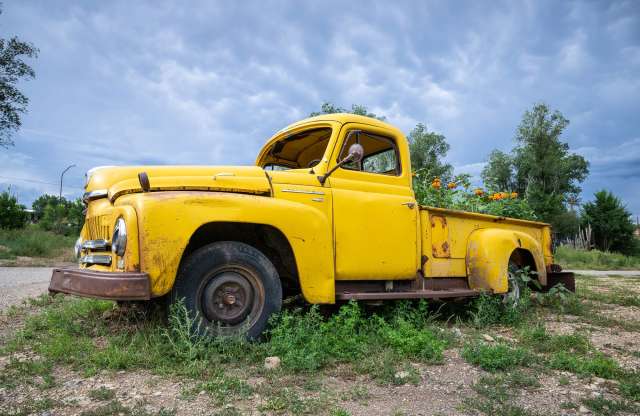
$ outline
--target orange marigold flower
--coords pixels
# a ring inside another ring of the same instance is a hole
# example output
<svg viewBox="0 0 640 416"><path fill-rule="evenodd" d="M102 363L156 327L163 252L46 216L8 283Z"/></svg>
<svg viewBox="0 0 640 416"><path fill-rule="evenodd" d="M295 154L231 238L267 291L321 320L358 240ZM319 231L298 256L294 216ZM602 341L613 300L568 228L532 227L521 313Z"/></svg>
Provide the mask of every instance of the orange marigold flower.
<svg viewBox="0 0 640 416"><path fill-rule="evenodd" d="M495 193L493 194L491 199L496 200L500 200L502 197L503 196L499 193Z"/></svg>
<svg viewBox="0 0 640 416"><path fill-rule="evenodd" d="M478 188L474 190L474 194L478 196L482 196L484 193L484 191L480 188Z"/></svg>
<svg viewBox="0 0 640 416"><path fill-rule="evenodd" d="M449 189L453 189L456 188L457 184L454 182L450 182L447 184L447 188Z"/></svg>
<svg viewBox="0 0 640 416"><path fill-rule="evenodd" d="M514 199L518 197L518 193L516 192L512 192L510 196L513 200Z"/></svg>
<svg viewBox="0 0 640 416"><path fill-rule="evenodd" d="M505 199L509 197L509 194L504 192L502 192L501 194L500 192L501 199Z"/></svg>
<svg viewBox="0 0 640 416"><path fill-rule="evenodd" d="M440 182L434 182L436 181L432 182L431 186L435 189L440 189L441 185Z"/></svg>

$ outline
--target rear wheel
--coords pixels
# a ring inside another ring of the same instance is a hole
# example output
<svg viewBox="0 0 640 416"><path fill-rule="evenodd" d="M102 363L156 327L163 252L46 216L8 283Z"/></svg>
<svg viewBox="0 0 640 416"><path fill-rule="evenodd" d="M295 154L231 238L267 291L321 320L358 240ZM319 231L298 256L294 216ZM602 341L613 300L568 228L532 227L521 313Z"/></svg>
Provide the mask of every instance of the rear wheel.
<svg viewBox="0 0 640 416"><path fill-rule="evenodd" d="M225 336L242 335L250 339L258 338L265 329L272 314L279 312L282 304L282 290L280 280L276 269L266 256L252 246L239 242L225 241L211 244L197 250L183 263L171 293L171 299L173 303L183 300L186 309L196 321L196 329L203 335L221 335Z"/></svg>

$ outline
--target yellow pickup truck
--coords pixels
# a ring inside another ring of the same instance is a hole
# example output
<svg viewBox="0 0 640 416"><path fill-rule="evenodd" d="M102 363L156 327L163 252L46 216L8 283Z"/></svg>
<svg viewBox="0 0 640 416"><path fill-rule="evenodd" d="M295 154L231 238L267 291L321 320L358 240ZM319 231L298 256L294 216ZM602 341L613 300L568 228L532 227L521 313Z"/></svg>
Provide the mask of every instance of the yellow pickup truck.
<svg viewBox="0 0 640 416"><path fill-rule="evenodd" d="M543 223L421 206L415 200L407 139L397 128L375 119L349 114L330 114L301 120L276 133L259 153L254 166L136 166L95 168L88 172L85 192L86 220L75 248L80 267L54 270L49 291L116 300L148 300L161 297L181 302L208 327L255 337L265 329L269 317L280 310L283 297L301 294L308 303L331 304L341 300L430 299L462 298L477 295L483 291L517 296L518 285L509 281L509 266L528 266L536 272L540 285L548 287L562 280L570 286L572 277L553 265L550 225Z"/></svg>

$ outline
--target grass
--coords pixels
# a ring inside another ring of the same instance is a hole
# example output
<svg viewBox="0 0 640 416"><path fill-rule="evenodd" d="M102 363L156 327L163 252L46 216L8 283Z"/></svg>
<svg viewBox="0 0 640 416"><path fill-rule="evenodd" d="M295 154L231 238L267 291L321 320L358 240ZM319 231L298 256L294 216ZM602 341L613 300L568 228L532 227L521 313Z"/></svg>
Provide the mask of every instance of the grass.
<svg viewBox="0 0 640 416"><path fill-rule="evenodd" d="M136 308L119 308L113 302L63 297L42 297L30 303L34 313L24 314L24 327L0 349L0 355L19 353L32 359L12 359L0 375L0 387L10 391L21 385L28 385L44 392L56 384L52 370L57 365L64 365L85 375L92 375L104 370L145 370L162 375L174 375L191 379L182 392L186 400L204 390L219 409L212 414L235 415L243 412L230 404L257 398L259 412L296 414L307 413L346 414L338 405L345 400L365 404L372 395L367 388L352 388L338 391L322 377L339 375L351 380L365 376L383 385L418 384L422 383L421 366L443 363L445 349L459 347L464 360L490 373L473 386L476 396L464 401L465 407L476 413L513 416L534 414L517 404L518 392L540 394L539 374L551 375L558 371L569 371L581 378L595 376L617 381L616 394L611 403L595 401L584 404L595 414L613 414L640 400L640 375L620 366L614 359L600 352L589 342L588 333L552 334L545 329L544 320L554 315L573 314L581 321L603 326L630 324L601 317L582 288L587 285L579 280L579 295L558 291L525 299L514 308L497 297L482 296L458 309L450 304L436 310L424 302L397 302L370 309L360 304L350 302L329 315L317 307L287 309L272 320L270 330L261 342L249 342L233 338L206 339L196 335L193 321L183 307L173 307L168 322L144 315ZM113 414L144 415L144 408L126 406L117 400L114 391L103 388L90 391L89 395L98 407L87 412L88 416ZM268 371L263 368L264 358L274 354L283 360L280 369ZM506 332L510 335L495 342L478 341L480 334ZM449 327L453 321L463 331L455 337ZM563 374L558 381L567 386L572 381ZM247 378L263 378L263 383L247 383Z"/></svg>
<svg viewBox="0 0 640 416"><path fill-rule="evenodd" d="M76 238L74 237L60 235L47 231L43 230L36 225L29 225L23 229L12 230L0 229L0 259L14 259L18 256L52 258L63 257L63 259L71 261L73 256L72 250Z"/></svg>
<svg viewBox="0 0 640 416"><path fill-rule="evenodd" d="M608 270L636 270L640 269L640 257L626 256L618 253L604 252L597 250L590 250L590 251L574 249L567 246L558 246L554 256L556 262L563 266L563 268L568 269Z"/></svg>
<svg viewBox="0 0 640 416"><path fill-rule="evenodd" d="M462 357L470 363L478 366L485 370L492 372L508 370L521 366L525 366L532 361L532 356L528 350L518 347L512 347L506 344L500 343L493 345L477 342L472 342L464 346L462 350Z"/></svg>

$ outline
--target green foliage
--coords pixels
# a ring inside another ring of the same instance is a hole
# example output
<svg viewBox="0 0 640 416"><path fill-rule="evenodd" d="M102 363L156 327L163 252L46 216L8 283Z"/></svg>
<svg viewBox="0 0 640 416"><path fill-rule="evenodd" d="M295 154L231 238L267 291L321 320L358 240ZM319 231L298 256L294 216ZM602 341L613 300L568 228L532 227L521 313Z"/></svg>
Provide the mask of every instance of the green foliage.
<svg viewBox="0 0 640 416"><path fill-rule="evenodd" d="M533 359L528 350L518 347L513 347L506 344L500 343L490 345L478 342L473 342L464 345L461 353L463 358L468 362L472 364L477 365L486 370L491 372L508 370L520 366L526 366Z"/></svg>
<svg viewBox="0 0 640 416"><path fill-rule="evenodd" d="M565 210L564 204L570 196L579 194L580 189L579 183L583 181L588 174L588 162L581 156L569 153L569 144L560 141L560 137L569 122L559 111L551 112L547 105L541 103L534 105L532 110L526 111L516 133L516 146L513 153L517 191L526 196L538 216L545 220L550 220L556 215Z"/></svg>
<svg viewBox="0 0 640 416"><path fill-rule="evenodd" d="M477 327L484 327L495 324L512 325L518 325L524 320L527 312L531 306L529 283L531 280L529 268L528 267L518 270L510 270L510 279L520 286L520 299L516 299L504 298L486 293L483 293L472 301L469 313L473 325Z"/></svg>
<svg viewBox="0 0 640 416"><path fill-rule="evenodd" d="M31 67L24 62L24 57L29 58L33 58L37 57L38 51L32 44L22 41L16 37L5 39L0 38L0 147L7 147L13 144L12 136L21 126L21 117L25 113L29 100L17 87L18 83L26 79L31 79L35 77L35 73Z"/></svg>
<svg viewBox="0 0 640 416"><path fill-rule="evenodd" d="M589 409L597 415L608 416L617 414L620 412L631 414L639 411L640 409L637 405L621 400L612 400L600 396L598 397L590 397L581 399L581 402Z"/></svg>
<svg viewBox="0 0 640 416"><path fill-rule="evenodd" d="M22 205L18 204L16 196L11 195L6 191L5 191L0 194L0 229L15 229L24 227L27 220L27 215L24 210L26 208Z"/></svg>
<svg viewBox="0 0 640 416"><path fill-rule="evenodd" d="M428 131L427 127L420 122L409 134L407 138L409 142L412 170L415 172L421 171L423 176L427 178L434 178L438 177L447 181L451 176L454 168L448 163L444 163L440 160L445 157L450 148L443 135Z"/></svg>
<svg viewBox="0 0 640 416"><path fill-rule="evenodd" d="M442 353L447 345L446 341L434 328L430 328L426 306L414 310L406 303L401 303L383 316L377 315L367 319L363 316L363 311L357 303L351 302L341 308L339 312L326 319L321 316L316 305L307 312L297 311L283 313L270 333L269 350L271 354L280 356L285 367L297 371L312 371L331 363L354 362L370 354L374 354L382 348L388 348L396 354L413 357L426 362L438 362L442 360Z"/></svg>
<svg viewBox="0 0 640 416"><path fill-rule="evenodd" d="M23 229L3 230L0 229L0 246L5 247L0 249L0 258L14 258L17 256L40 257L52 258L53 257L65 256L67 260L71 260L73 256L72 249L76 238L59 235L46 231L35 225L29 225Z"/></svg>
<svg viewBox="0 0 640 416"><path fill-rule="evenodd" d="M581 250L562 245L557 247L554 257L555 261L566 269L613 270L636 269L640 268L640 257L636 256L627 256L618 253L604 252L597 250Z"/></svg>
<svg viewBox="0 0 640 416"><path fill-rule="evenodd" d="M448 183L443 183L441 179L427 176L427 171L420 170L415 173L414 180L414 191L418 202L422 205L480 213L499 216L532 220L536 220L536 216L526 199L519 198L517 194L500 192L492 194L487 194L481 189L470 190L469 175L464 174L453 177Z"/></svg>
<svg viewBox="0 0 640 416"><path fill-rule="evenodd" d="M489 155L488 161L482 171L481 176L486 188L492 192L498 192L505 191L510 192L515 191L516 187L514 180L514 170L515 170L513 158L509 155L499 150L493 150Z"/></svg>
<svg viewBox="0 0 640 416"><path fill-rule="evenodd" d="M102 386L96 389L93 389L88 392L88 396L93 399L99 401L103 401L110 400L115 398L115 391Z"/></svg>
<svg viewBox="0 0 640 416"><path fill-rule="evenodd" d="M585 354L590 351L592 347L587 337L582 334L552 335L547 332L544 324L540 323L532 327L525 327L520 331L521 339L523 342L537 352L545 353L558 352L568 352L576 354Z"/></svg>
<svg viewBox="0 0 640 416"><path fill-rule="evenodd" d="M622 374L622 370L617 362L611 358L607 357L603 354L598 352L594 352L588 355L576 354L566 351L560 351L553 354L549 361L550 367L557 370L569 371L577 374L586 375L592 375L603 378L610 379L614 379L618 377Z"/></svg>
<svg viewBox="0 0 640 416"><path fill-rule="evenodd" d="M321 107L321 110L316 112L311 112L309 116L313 117L325 114L346 113L351 113L357 115L365 116L383 121L386 119L384 116L377 116L376 114L369 112L366 106L353 104L351 107L351 110L336 106L329 102L324 102Z"/></svg>
<svg viewBox="0 0 640 416"><path fill-rule="evenodd" d="M78 235L84 223L84 213L83 215L84 206L81 200L77 199L73 201L66 200L64 197L60 198L48 195L44 195L34 202L34 210L41 209L42 215L39 219L39 224L43 229L64 235ZM41 206L46 202L43 209Z"/></svg>
<svg viewBox="0 0 640 416"><path fill-rule="evenodd" d="M595 200L587 203L583 205L582 221L583 225L589 224L591 227L595 244L598 249L604 251L616 251L625 254L634 254L638 252L638 244L633 235L635 227L632 221L630 212L626 209L621 200L608 191L602 190L594 194Z"/></svg>
<svg viewBox="0 0 640 416"><path fill-rule="evenodd" d="M532 109L525 112L516 133L516 147L508 154L495 149L490 155L488 162L481 174L486 187L492 192L503 191L514 191L523 196L535 216L543 221L550 222L561 236L565 237L575 232L576 226L575 218L568 215L566 204L574 204L581 189L579 185L588 175L588 162L581 156L570 153L568 144L560 140L562 133L569 122L559 111L551 112L547 104L535 104Z"/></svg>

